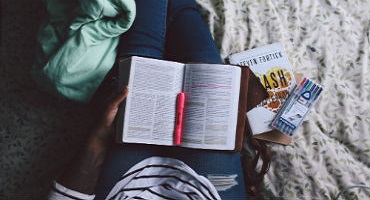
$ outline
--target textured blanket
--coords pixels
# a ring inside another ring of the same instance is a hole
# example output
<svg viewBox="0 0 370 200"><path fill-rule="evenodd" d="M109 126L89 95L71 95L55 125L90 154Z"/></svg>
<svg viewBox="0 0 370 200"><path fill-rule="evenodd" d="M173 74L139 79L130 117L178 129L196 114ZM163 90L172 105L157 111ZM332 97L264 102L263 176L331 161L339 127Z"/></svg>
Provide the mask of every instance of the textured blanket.
<svg viewBox="0 0 370 200"><path fill-rule="evenodd" d="M333 199L341 190L345 191L340 199L369 199L370 193L367 189L347 188L354 185L370 185L370 41L369 37L370 21L370 0L317 0L313 1L293 0L197 0L223 56L246 49L279 41L284 44L294 71L302 73L323 85L325 89L306 121L293 138L293 142L287 146L271 144L272 156L271 167L264 180L265 190L263 194L266 198L275 197L283 199ZM36 45L37 29L46 15L43 0L16 0L12 1L1 1L1 31L0 104L0 199L43 199L53 181L78 150L86 135L87 108L66 102L58 101L39 91L29 74L34 60L34 50Z"/></svg>
<svg viewBox="0 0 370 200"><path fill-rule="evenodd" d="M266 190L265 197L280 197L284 199L334 199L339 192L343 189L342 199L370 199L370 189L347 188L356 185L370 185L370 45L369 33L370 27L370 1L319 0L315 1L276 0L257 1L251 0L197 0L208 22L223 57L239 51L279 41L284 44L294 70L315 80L324 86L324 92L311 112L306 122L301 126L290 145L286 146L271 144L272 156L271 168L264 180L264 186Z"/></svg>

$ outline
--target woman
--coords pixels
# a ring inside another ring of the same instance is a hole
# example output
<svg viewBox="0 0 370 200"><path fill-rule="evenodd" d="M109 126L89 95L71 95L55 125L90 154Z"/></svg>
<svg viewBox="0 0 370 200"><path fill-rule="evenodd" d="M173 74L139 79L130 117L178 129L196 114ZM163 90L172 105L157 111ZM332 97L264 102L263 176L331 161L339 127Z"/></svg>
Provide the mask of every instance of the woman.
<svg viewBox="0 0 370 200"><path fill-rule="evenodd" d="M111 198L124 199L133 198L176 199L246 199L242 170L239 153L231 153L188 149L177 147L169 147L131 144L119 145L112 144L114 132L113 120L117 112L118 106L127 95L127 88L122 94L112 100L108 99L107 106L101 117L92 129L90 137L84 151L77 159L74 165L61 176L57 181L54 192L51 193L50 198L54 196L70 196L85 199L92 199L96 193L96 199ZM121 36L118 52L118 57L128 57L133 55L184 62L196 62L223 63L207 26L203 22L194 0L136 0L137 13L135 21L130 30ZM95 96L93 105L101 105L109 94L114 94L117 90L117 65L110 72L99 90ZM217 182L210 183L204 176L220 175L226 183L226 187L218 187L218 193L213 185ZM134 182L142 178L141 173L145 173L144 182ZM153 165L162 167L153 170ZM140 171L149 167L150 165L150 170ZM102 172L98 180L100 169ZM199 176L194 170L199 173L203 176Z"/></svg>

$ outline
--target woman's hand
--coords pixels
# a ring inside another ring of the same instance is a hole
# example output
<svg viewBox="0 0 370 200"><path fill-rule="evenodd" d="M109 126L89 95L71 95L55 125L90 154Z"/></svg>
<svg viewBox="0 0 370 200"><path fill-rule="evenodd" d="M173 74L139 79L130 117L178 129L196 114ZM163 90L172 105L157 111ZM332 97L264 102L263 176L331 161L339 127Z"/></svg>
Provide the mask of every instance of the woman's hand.
<svg viewBox="0 0 370 200"><path fill-rule="evenodd" d="M113 94L109 96L102 110L98 111L95 116L96 120L92 127L92 136L102 140L103 141L105 141L112 140L114 135L114 121L118 111L119 106L127 96L128 92L128 87L126 86L123 91L119 94Z"/></svg>
<svg viewBox="0 0 370 200"><path fill-rule="evenodd" d="M113 141L114 125L114 121L120 104L126 97L128 93L128 87L124 87L126 88L119 94L112 95L108 97L105 105L102 110L97 112L97 120L93 127L84 147L69 166L58 179L57 182L68 188L87 194L93 194L98 180L100 171L108 148L109 147L108 142Z"/></svg>

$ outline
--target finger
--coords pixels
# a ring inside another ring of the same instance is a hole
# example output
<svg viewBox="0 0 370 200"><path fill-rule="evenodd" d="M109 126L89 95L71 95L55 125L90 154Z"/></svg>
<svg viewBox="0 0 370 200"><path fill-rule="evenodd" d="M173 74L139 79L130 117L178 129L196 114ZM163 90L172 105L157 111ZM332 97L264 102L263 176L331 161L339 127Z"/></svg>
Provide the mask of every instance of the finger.
<svg viewBox="0 0 370 200"><path fill-rule="evenodd" d="M114 108L118 107L121 102L127 97L128 93L128 86L125 86L123 91L117 96L112 100L111 105Z"/></svg>

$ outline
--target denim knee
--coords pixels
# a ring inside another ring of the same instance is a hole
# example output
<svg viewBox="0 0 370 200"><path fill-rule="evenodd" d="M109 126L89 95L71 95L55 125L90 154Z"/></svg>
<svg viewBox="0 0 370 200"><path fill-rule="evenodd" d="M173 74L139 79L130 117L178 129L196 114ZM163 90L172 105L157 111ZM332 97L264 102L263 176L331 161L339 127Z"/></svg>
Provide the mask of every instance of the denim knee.
<svg viewBox="0 0 370 200"><path fill-rule="evenodd" d="M120 41L118 48L118 56L123 57L127 57L135 55L139 56L150 57L159 59L163 59L163 55L165 50L165 43L167 16L168 4L168 0L136 0L136 4L137 14L134 22L131 28L125 33L121 36Z"/></svg>
<svg viewBox="0 0 370 200"><path fill-rule="evenodd" d="M181 12L184 9L193 9L197 10L197 5L195 1L193 0L168 0L168 23L170 23L176 18L177 14Z"/></svg>

